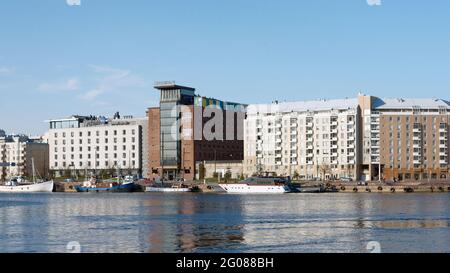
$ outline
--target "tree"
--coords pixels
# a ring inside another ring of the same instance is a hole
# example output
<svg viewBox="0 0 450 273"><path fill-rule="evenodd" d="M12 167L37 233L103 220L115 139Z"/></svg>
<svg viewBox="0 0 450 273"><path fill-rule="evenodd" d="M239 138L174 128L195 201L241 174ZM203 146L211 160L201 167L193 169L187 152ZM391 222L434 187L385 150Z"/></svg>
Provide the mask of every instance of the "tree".
<svg viewBox="0 0 450 273"><path fill-rule="evenodd" d="M232 174L230 166L229 168L228 166L224 177L226 182L232 178Z"/></svg>
<svg viewBox="0 0 450 273"><path fill-rule="evenodd" d="M297 170L295 170L293 175L293 179L296 180L300 179L299 178L299 172L298 174Z"/></svg>
<svg viewBox="0 0 450 273"><path fill-rule="evenodd" d="M199 166L199 179L201 180L205 179L205 175L206 171L205 167L203 163L202 162Z"/></svg>
<svg viewBox="0 0 450 273"><path fill-rule="evenodd" d="M320 167L320 171L322 175L322 179L325 179L326 173L327 175L330 171L330 166L326 164L322 164Z"/></svg>

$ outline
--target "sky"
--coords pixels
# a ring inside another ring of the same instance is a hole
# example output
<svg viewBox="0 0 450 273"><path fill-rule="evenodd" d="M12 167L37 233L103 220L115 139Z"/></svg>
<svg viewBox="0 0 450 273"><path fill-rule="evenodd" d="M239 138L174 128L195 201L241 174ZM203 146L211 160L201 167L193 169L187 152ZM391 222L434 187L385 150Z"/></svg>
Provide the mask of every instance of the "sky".
<svg viewBox="0 0 450 273"><path fill-rule="evenodd" d="M354 97L360 92L381 97L438 97L450 100L450 1L444 0L246 0L2 0L0 7L0 127L9 133L42 134L49 129L44 120L67 117L74 114L111 116L115 111L143 117L147 108L158 104L159 94L152 88L155 81L173 80L180 84L195 87L200 95L231 101L246 103L269 103L274 100L287 101L332 98Z"/></svg>

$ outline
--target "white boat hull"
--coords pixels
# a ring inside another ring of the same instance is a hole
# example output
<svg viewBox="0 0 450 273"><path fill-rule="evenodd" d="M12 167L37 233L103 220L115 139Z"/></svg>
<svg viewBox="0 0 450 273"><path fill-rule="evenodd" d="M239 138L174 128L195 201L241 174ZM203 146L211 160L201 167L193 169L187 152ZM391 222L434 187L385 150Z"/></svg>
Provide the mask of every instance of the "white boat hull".
<svg viewBox="0 0 450 273"><path fill-rule="evenodd" d="M146 192L189 192L192 190L188 188L172 188L154 187L146 187Z"/></svg>
<svg viewBox="0 0 450 273"><path fill-rule="evenodd" d="M52 181L48 181L46 182L26 185L10 186L0 186L0 192L18 193L35 192L52 192L54 187L54 182Z"/></svg>
<svg viewBox="0 0 450 273"><path fill-rule="evenodd" d="M288 190L284 187L286 186L270 185L258 185L238 184L219 184L220 187L228 193L232 193L253 194L279 194L288 192Z"/></svg>

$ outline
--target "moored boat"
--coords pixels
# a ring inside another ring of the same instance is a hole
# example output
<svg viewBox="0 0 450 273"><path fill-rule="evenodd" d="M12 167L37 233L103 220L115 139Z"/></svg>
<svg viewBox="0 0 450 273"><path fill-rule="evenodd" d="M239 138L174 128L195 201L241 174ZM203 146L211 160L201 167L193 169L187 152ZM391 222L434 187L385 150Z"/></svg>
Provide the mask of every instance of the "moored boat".
<svg viewBox="0 0 450 273"><path fill-rule="evenodd" d="M218 184L222 189L228 193L256 194L278 194L290 192L290 188L289 186L290 182L289 178L270 176L254 176L238 183L222 184Z"/></svg>
<svg viewBox="0 0 450 273"><path fill-rule="evenodd" d="M54 187L54 185L53 181L48 181L32 183L24 182L26 183L19 183L15 180L13 178L13 180L6 182L6 184L2 186L0 186L0 192L20 193L31 192L52 192Z"/></svg>
<svg viewBox="0 0 450 273"><path fill-rule="evenodd" d="M99 182L96 178L92 178L88 181L85 182L81 185L76 186L75 188L77 192L131 192L136 189L136 185L133 178L127 177L122 181L118 177L118 182Z"/></svg>
<svg viewBox="0 0 450 273"><path fill-rule="evenodd" d="M146 187L146 192L191 192L192 190L193 189L187 186L188 185L180 184L153 184L153 185Z"/></svg>
<svg viewBox="0 0 450 273"><path fill-rule="evenodd" d="M36 176L36 171L34 165L34 160L32 157L32 169L33 177L31 182L25 180L20 177L13 177L3 185L0 186L0 192L5 193L23 193L44 192L52 192L54 188L54 183L52 180L48 181L42 179L38 180Z"/></svg>

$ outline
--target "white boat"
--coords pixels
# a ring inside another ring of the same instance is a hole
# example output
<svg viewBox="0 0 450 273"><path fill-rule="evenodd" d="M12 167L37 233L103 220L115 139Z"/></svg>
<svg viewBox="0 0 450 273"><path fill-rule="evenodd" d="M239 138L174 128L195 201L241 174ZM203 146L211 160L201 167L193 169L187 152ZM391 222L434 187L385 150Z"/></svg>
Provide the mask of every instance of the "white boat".
<svg viewBox="0 0 450 273"><path fill-rule="evenodd" d="M290 190L287 184L288 181L283 178L279 177L251 177L239 183L227 184L218 184L222 189L228 193L253 194L280 194L285 193L290 191Z"/></svg>
<svg viewBox="0 0 450 273"><path fill-rule="evenodd" d="M188 187L181 184L176 184L178 185L172 184L174 185L154 185L146 187L146 192L191 192L192 190L192 189Z"/></svg>
<svg viewBox="0 0 450 273"><path fill-rule="evenodd" d="M156 187L148 186L150 187L146 187L146 192L189 192L192 190L189 188L178 188L160 187Z"/></svg>
<svg viewBox="0 0 450 273"><path fill-rule="evenodd" d="M49 181L32 184L17 184L11 181L8 181L5 186L0 186L0 192L20 193L23 192L52 192L54 187L54 183L53 181Z"/></svg>
<svg viewBox="0 0 450 273"><path fill-rule="evenodd" d="M46 181L38 182L36 178L34 164L34 160L32 157L33 178L33 182L28 182L24 181L20 178L16 177L17 178L11 178L10 181L6 182L5 185L0 186L0 192L15 193L38 192L52 192L54 187L54 181Z"/></svg>

